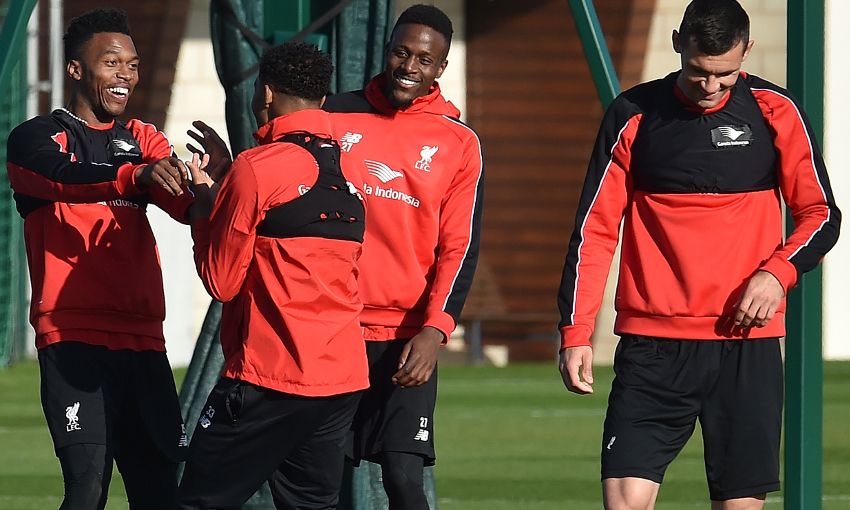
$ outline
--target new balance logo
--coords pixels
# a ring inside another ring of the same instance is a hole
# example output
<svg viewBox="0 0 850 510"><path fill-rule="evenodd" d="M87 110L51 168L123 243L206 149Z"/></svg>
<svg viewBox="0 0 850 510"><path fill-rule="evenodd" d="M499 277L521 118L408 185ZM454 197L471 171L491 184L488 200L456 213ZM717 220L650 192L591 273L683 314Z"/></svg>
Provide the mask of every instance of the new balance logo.
<svg viewBox="0 0 850 510"><path fill-rule="evenodd" d="M78 413L80 408L80 402L77 402L72 405L67 407L66 410L65 415L68 420L68 424L66 426L66 431L69 432L76 430L81 430L81 427L79 423Z"/></svg>
<svg viewBox="0 0 850 510"><path fill-rule="evenodd" d="M611 450L613 445L617 438L616 436L612 436L609 441L606 447L607 450Z"/></svg>
<svg viewBox="0 0 850 510"><path fill-rule="evenodd" d="M199 425L204 429L208 428L211 424L211 420L215 414L215 410L212 406L208 406L207 410L202 414L199 420Z"/></svg>
<svg viewBox="0 0 850 510"><path fill-rule="evenodd" d="M378 178L381 182L386 183L398 178L403 177L403 174L394 170L385 164L377 161L369 160L365 160L365 164L368 169L369 174Z"/></svg>
<svg viewBox="0 0 850 510"><path fill-rule="evenodd" d="M188 447L189 442L186 430L185 424L181 424L181 432L180 436L178 440L178 448Z"/></svg>
<svg viewBox="0 0 850 510"><path fill-rule="evenodd" d="M717 148L745 146L749 146L753 139L752 132L749 126L744 125L742 126L720 126L711 130L711 134L712 144Z"/></svg>
<svg viewBox="0 0 850 510"><path fill-rule="evenodd" d="M354 145L360 142L362 138L362 134L350 132L347 132L339 139L341 150L345 152L350 152Z"/></svg>
<svg viewBox="0 0 850 510"><path fill-rule="evenodd" d="M428 426L429 418L427 417L419 417L419 426L420 428L417 433L414 437L414 440L422 441L427 442L430 436L429 431L425 428Z"/></svg>

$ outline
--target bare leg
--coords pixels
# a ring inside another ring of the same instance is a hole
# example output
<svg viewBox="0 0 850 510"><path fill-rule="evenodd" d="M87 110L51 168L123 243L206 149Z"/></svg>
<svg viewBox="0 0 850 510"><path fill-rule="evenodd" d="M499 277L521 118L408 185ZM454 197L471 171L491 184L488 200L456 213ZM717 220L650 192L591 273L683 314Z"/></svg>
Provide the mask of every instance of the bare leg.
<svg viewBox="0 0 850 510"><path fill-rule="evenodd" d="M712 501L711 506L711 510L761 510L763 507L765 502L766 494L762 494L751 497L739 498L721 501Z"/></svg>
<svg viewBox="0 0 850 510"><path fill-rule="evenodd" d="M660 486L660 484L646 479L631 477L624 478L610 478L603 480L604 509L609 510L653 510Z"/></svg>

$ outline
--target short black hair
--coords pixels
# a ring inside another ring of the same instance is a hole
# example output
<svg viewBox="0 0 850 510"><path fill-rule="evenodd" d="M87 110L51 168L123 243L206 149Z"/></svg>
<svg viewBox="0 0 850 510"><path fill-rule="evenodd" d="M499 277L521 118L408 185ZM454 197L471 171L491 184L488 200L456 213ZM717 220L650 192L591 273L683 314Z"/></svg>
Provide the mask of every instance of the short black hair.
<svg viewBox="0 0 850 510"><path fill-rule="evenodd" d="M742 41L746 44L749 40L749 17L741 5L735 0L693 0L686 8L679 30L680 38L680 44L684 47L694 41L701 53L714 56L726 53Z"/></svg>
<svg viewBox="0 0 850 510"><path fill-rule="evenodd" d="M393 31L394 33L398 26L405 24L418 24L430 27L434 30L443 35L449 45L451 44L453 29L452 23L449 17L440 9L432 5L416 4L403 11L396 22Z"/></svg>
<svg viewBox="0 0 850 510"><path fill-rule="evenodd" d="M120 33L130 36L130 28L126 12L120 9L94 9L72 19L69 24L63 38L64 42L65 61L80 60L82 48L91 38L95 33Z"/></svg>
<svg viewBox="0 0 850 510"><path fill-rule="evenodd" d="M334 67L328 54L319 50L315 45L299 42L287 42L268 49L262 55L259 65L259 80L278 92L308 100L319 100L329 93L331 77Z"/></svg>

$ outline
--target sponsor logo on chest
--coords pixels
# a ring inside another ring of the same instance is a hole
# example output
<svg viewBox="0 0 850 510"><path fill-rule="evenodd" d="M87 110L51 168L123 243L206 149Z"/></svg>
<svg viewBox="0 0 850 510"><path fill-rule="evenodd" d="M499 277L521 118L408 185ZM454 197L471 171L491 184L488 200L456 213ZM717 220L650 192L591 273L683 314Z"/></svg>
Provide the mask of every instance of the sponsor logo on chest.
<svg viewBox="0 0 850 510"><path fill-rule="evenodd" d="M363 190L366 195L374 196L386 199L403 202L417 209L420 205L420 200L416 197L397 189L392 186L385 186L390 182L398 180L399 185L403 183L404 175L401 171L395 170L388 165L382 162L373 160L365 160L364 163L370 175L382 183L372 185L364 183Z"/></svg>
<svg viewBox="0 0 850 510"><path fill-rule="evenodd" d="M141 151L137 146L135 140L125 140L116 138L111 141L111 144L113 157L119 158L128 156L135 157L141 156Z"/></svg>
<svg viewBox="0 0 850 510"><path fill-rule="evenodd" d="M717 148L749 146L753 140L753 135L749 126L745 125L739 126L721 126L711 129L711 135L712 145Z"/></svg>

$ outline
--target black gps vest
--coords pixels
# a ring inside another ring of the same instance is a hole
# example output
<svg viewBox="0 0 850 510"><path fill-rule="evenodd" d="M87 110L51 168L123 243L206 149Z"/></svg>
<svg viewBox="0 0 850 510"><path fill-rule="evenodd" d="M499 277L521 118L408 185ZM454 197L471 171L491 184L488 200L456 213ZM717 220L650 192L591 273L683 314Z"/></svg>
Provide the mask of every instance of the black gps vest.
<svg viewBox="0 0 850 510"><path fill-rule="evenodd" d="M307 150L317 162L319 171L317 181L308 191L298 198L268 210L264 220L257 225L257 235L275 238L316 237L363 242L364 231L365 208L355 188L345 179L340 166L340 147L333 139L322 138L307 132L287 133L275 142L293 143Z"/></svg>

